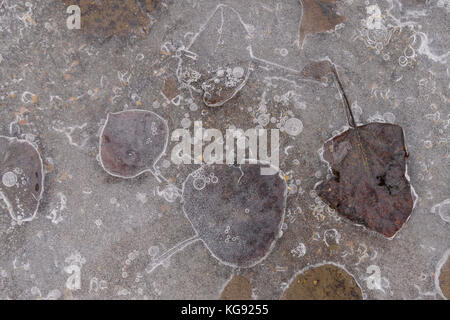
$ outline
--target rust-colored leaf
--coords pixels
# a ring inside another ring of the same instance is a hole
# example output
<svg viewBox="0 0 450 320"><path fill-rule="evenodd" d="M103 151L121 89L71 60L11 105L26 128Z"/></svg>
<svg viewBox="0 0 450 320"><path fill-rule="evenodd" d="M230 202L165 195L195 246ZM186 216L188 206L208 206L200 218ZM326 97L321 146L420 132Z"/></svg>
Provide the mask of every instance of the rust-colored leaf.
<svg viewBox="0 0 450 320"><path fill-rule="evenodd" d="M282 299L285 300L362 300L362 293L360 288L352 275L351 275L344 270L334 265L329 264L309 269L295 277L284 293Z"/></svg>
<svg viewBox="0 0 450 320"><path fill-rule="evenodd" d="M439 270L439 284L442 294L448 299L450 299L450 261L449 257L450 255L449 251L448 251L446 260L444 262Z"/></svg>
<svg viewBox="0 0 450 320"><path fill-rule="evenodd" d="M180 93L180 91L178 90L176 81L172 78L167 78L164 83L162 90L161 90L164 95L167 99L171 100L177 97Z"/></svg>
<svg viewBox="0 0 450 320"><path fill-rule="evenodd" d="M336 0L301 0L302 6L302 15L300 25L300 31L299 46L302 48L304 40L309 34L319 33L333 30L336 26L344 21L345 17L337 14L335 11L335 4Z"/></svg>
<svg viewBox="0 0 450 320"><path fill-rule="evenodd" d="M82 23L81 27L82 31L97 38L107 38L114 35L125 36L131 33L146 33L150 24L150 19L145 11L154 11L157 6L158 1L145 1L145 3L141 3L137 0L64 0L66 5L79 5L82 17ZM144 11L142 7L146 8Z"/></svg>
<svg viewBox="0 0 450 320"><path fill-rule="evenodd" d="M413 199L410 184L405 175L407 153L404 140L403 129L397 125L385 123L373 123L357 126L353 117L348 100L333 64L329 62L315 62L307 66L304 70L313 70L309 73L313 79L321 78L327 70L326 64L335 76L339 88L342 94L348 121L351 128L325 143L323 157L330 164L333 176L318 186L318 195L341 215L358 224L363 225L388 237L392 237L402 226L411 214L413 206Z"/></svg>
<svg viewBox="0 0 450 320"><path fill-rule="evenodd" d="M220 299L223 300L252 300L252 285L249 279L243 276L238 275L234 275L228 283L222 292Z"/></svg>
<svg viewBox="0 0 450 320"><path fill-rule="evenodd" d="M150 12L154 12L156 10L160 7L160 0L138 0L142 3L143 1L144 6L146 10L146 11Z"/></svg>

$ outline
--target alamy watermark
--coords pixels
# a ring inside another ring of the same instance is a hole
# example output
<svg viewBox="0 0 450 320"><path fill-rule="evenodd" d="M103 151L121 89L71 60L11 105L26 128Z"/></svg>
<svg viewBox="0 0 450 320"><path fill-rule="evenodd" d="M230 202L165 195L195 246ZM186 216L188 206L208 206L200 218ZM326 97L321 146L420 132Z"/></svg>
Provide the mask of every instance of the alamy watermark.
<svg viewBox="0 0 450 320"><path fill-rule="evenodd" d="M76 5L72 5L68 7L66 12L70 15L67 19L66 22L67 28L70 30L77 29L81 29L81 11L79 6Z"/></svg>
<svg viewBox="0 0 450 320"><path fill-rule="evenodd" d="M279 163L279 129L269 129L251 128L246 130L231 128L227 129L224 137L220 130L216 129L204 129L201 121L195 121L193 135L191 135L191 131L187 129L177 129L171 133L171 142L180 142L173 147L171 155L171 161L175 164L227 164L231 165L240 164L249 164L266 163L271 166L261 168L261 175L273 175L278 171Z"/></svg>

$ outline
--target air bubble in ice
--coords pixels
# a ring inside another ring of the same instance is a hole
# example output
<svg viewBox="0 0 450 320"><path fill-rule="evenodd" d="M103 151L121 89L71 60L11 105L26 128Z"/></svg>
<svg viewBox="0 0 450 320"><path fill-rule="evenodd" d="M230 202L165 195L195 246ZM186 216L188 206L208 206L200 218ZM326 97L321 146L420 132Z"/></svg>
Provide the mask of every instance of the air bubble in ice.
<svg viewBox="0 0 450 320"><path fill-rule="evenodd" d="M291 118L287 120L284 126L284 128L285 132L292 136L296 136L300 134L303 130L303 124L301 120L297 118Z"/></svg>
<svg viewBox="0 0 450 320"><path fill-rule="evenodd" d="M7 172L3 175L2 180L2 182L4 186L8 187L12 187L16 185L17 181L17 177L15 173L13 172Z"/></svg>

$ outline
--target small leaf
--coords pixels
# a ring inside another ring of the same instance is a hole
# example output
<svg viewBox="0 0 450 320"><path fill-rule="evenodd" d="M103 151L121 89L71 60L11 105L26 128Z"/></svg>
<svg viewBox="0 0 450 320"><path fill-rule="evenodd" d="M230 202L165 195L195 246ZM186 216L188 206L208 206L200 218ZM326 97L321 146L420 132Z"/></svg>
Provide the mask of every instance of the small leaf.
<svg viewBox="0 0 450 320"><path fill-rule="evenodd" d="M32 144L27 141L14 138L0 136L0 213L4 209L9 213L12 219L18 222L29 221L33 220L38 210L43 191L43 167L42 160L39 153Z"/></svg>
<svg viewBox="0 0 450 320"><path fill-rule="evenodd" d="M107 121L103 129L100 141L100 158L104 169L111 175L124 178L133 178L147 171L152 171L155 165L165 150L168 138L168 127L166 121L153 112L140 110L129 110L121 112L108 114Z"/></svg>
<svg viewBox="0 0 450 320"><path fill-rule="evenodd" d="M208 107L219 107L224 105L238 94L244 88L253 69L252 64L252 59L249 54L248 48L251 44L251 28L247 25L243 24L236 10L226 5L219 5L203 27L199 31L185 50L180 50L179 65L177 72L178 80L185 87L189 87L190 91L198 105L204 104ZM236 47L236 43L241 44Z"/></svg>
<svg viewBox="0 0 450 320"><path fill-rule="evenodd" d="M180 93L180 92L177 87L177 84L173 78L167 78L165 81L163 86L161 90L164 95L168 100L172 100L177 97Z"/></svg>
<svg viewBox="0 0 450 320"><path fill-rule="evenodd" d="M334 265L329 264L309 269L295 277L289 286L285 291L282 298L284 300L362 300L362 293L360 288L353 276L348 273L344 270Z"/></svg>
<svg viewBox="0 0 450 320"><path fill-rule="evenodd" d="M302 49L304 40L307 36L311 34L324 32L332 30L346 18L335 13L334 4L337 0L301 0L302 6L302 16L300 26L300 32L299 45Z"/></svg>

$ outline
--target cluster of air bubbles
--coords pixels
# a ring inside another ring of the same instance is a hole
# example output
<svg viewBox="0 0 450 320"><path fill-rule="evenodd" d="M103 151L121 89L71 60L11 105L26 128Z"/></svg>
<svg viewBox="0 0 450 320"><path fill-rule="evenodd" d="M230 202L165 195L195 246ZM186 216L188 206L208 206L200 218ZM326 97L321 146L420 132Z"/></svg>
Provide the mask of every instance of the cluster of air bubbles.
<svg viewBox="0 0 450 320"><path fill-rule="evenodd" d="M399 57L399 65L402 67L406 67L410 62L415 61L416 54L414 48L410 45L409 45L404 49L403 54L403 55Z"/></svg>
<svg viewBox="0 0 450 320"><path fill-rule="evenodd" d="M134 251L128 254L128 258L125 263L127 264L125 265L130 265L132 261L133 261L138 257L139 253L137 250L134 250Z"/></svg>
<svg viewBox="0 0 450 320"><path fill-rule="evenodd" d="M280 96L281 95L274 95L273 99L274 99L275 102L283 105L284 106L288 106L291 100L291 97L294 97L299 96L290 91L289 91L284 94Z"/></svg>
<svg viewBox="0 0 450 320"><path fill-rule="evenodd" d="M263 95L258 99L260 100L258 106L254 108L249 109L249 111L253 116L254 118L253 123L257 125L258 128L262 128L266 126L270 123L270 115L267 111L267 102L265 97L265 93L263 93Z"/></svg>
<svg viewBox="0 0 450 320"><path fill-rule="evenodd" d="M386 22L384 19L385 17L376 3L375 5L371 5L366 8L367 12L367 18L361 20L361 27L359 31L359 35L356 35L355 38L359 36L362 38L366 46L375 50L375 52L377 55L381 54L383 50L389 43L391 39L393 34L399 30L399 28L391 27L391 25L386 26ZM382 59L389 60L390 58L389 54L383 53Z"/></svg>
<svg viewBox="0 0 450 320"><path fill-rule="evenodd" d="M214 78L214 82L216 83L220 83L222 78L224 81L224 83L226 87L235 87L241 80L244 76L245 72L244 68L240 67L241 66L237 66L233 68L228 67L228 68L223 69L225 68L219 68L216 73L216 77Z"/></svg>
<svg viewBox="0 0 450 320"><path fill-rule="evenodd" d="M303 213L303 211L301 207L298 207L294 209L288 209L286 215L286 221L292 224L293 223L294 223L299 215ZM299 182L298 184L300 184Z"/></svg>
<svg viewBox="0 0 450 320"><path fill-rule="evenodd" d="M441 8L444 8L448 11L446 12L450 12L450 1L448 0L438 0L437 4L436 5Z"/></svg>
<svg viewBox="0 0 450 320"><path fill-rule="evenodd" d="M192 174L193 180L193 185L196 190L203 190L209 183L217 184L219 180L217 176L212 172L208 175L203 174L203 172L197 171Z"/></svg>
<svg viewBox="0 0 450 320"><path fill-rule="evenodd" d="M197 111L199 108L199 106L194 102L192 98L188 98L186 101L187 105L189 106L189 110L193 112Z"/></svg>
<svg viewBox="0 0 450 320"><path fill-rule="evenodd" d="M242 78L244 75L244 69L241 67L235 67L232 72L233 76L236 78Z"/></svg>
<svg viewBox="0 0 450 320"><path fill-rule="evenodd" d="M152 135L156 135L157 133L157 127L154 121L153 123L152 121L151 126L151 131Z"/></svg>
<svg viewBox="0 0 450 320"><path fill-rule="evenodd" d="M386 29L374 29L373 30L365 29L361 30L360 33L367 47L374 49L377 55L381 53L384 48L389 43L393 33L393 29ZM387 56L382 59L389 59L389 56Z"/></svg>
<svg viewBox="0 0 450 320"><path fill-rule="evenodd" d="M162 190L160 190L159 186L157 189L157 194L162 197L167 201L171 203L173 203L177 198L181 196L180 193L179 189L174 185L173 184L169 184Z"/></svg>
<svg viewBox="0 0 450 320"><path fill-rule="evenodd" d="M230 235L231 227L229 226L227 226L225 230L226 237L225 239L225 243L229 243L230 241L235 242L239 240L239 236L234 236ZM248 210L247 208L246 210Z"/></svg>
<svg viewBox="0 0 450 320"><path fill-rule="evenodd" d="M311 211L313 216L320 222L324 221L326 218L327 214L332 217L337 221L339 220L335 210L330 207L320 198L315 190L311 190L309 194L312 199L314 200L314 204L309 204L309 208Z"/></svg>
<svg viewBox="0 0 450 320"><path fill-rule="evenodd" d="M304 243L299 243L295 248L291 250L291 253L293 257L297 257L298 258L303 257L306 253L306 245L305 247Z"/></svg>
<svg viewBox="0 0 450 320"><path fill-rule="evenodd" d="M94 222L94 223L99 229L102 225L102 220L100 219L96 219Z"/></svg>
<svg viewBox="0 0 450 320"><path fill-rule="evenodd" d="M139 252L136 250L132 251L134 252L129 253L125 262L125 266L123 267L122 268L122 278L124 278L124 279L128 277L128 273L126 272L127 268L127 267L131 265L133 261L137 259L139 255Z"/></svg>
<svg viewBox="0 0 450 320"><path fill-rule="evenodd" d="M304 192L303 188L301 186L301 180L299 179L294 180L290 175L288 178L285 177L286 180L289 181L288 186L288 194L291 195L299 194L303 194ZM298 165L300 163L297 158Z"/></svg>
<svg viewBox="0 0 450 320"><path fill-rule="evenodd" d="M382 115L378 112L377 113L371 116L367 119L367 122L371 122L390 123L395 123L395 120L396 118L394 114L390 112L387 112Z"/></svg>

